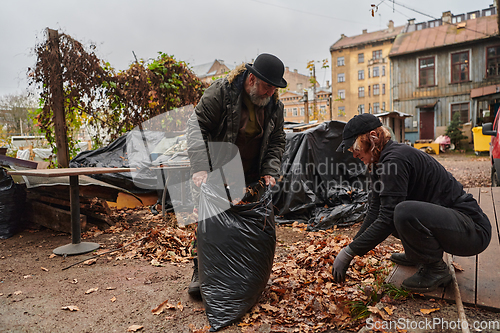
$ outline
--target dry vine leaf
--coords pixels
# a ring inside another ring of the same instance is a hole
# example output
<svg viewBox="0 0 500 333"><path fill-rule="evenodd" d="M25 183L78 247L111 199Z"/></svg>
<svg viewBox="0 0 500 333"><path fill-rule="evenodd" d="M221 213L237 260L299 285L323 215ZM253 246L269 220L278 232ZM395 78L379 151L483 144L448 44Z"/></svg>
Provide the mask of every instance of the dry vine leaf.
<svg viewBox="0 0 500 333"><path fill-rule="evenodd" d="M157 307L151 310L154 315L158 315L161 314L164 310L169 309L174 309L175 311L175 306L169 303L168 304L168 299L162 303Z"/></svg>
<svg viewBox="0 0 500 333"><path fill-rule="evenodd" d="M98 290L100 288L90 288L92 289L88 289L85 293L85 294L89 294L94 292Z"/></svg>
<svg viewBox="0 0 500 333"><path fill-rule="evenodd" d="M177 308L182 312L184 307L183 306L181 303L181 301L179 301L177 305Z"/></svg>
<svg viewBox="0 0 500 333"><path fill-rule="evenodd" d="M79 311L79 308L76 306L71 305L69 306L65 306L61 308L64 310L68 310L72 312L75 311Z"/></svg>
<svg viewBox="0 0 500 333"><path fill-rule="evenodd" d="M456 271L464 271L464 269L457 263L453 261L452 264Z"/></svg>
<svg viewBox="0 0 500 333"><path fill-rule="evenodd" d="M143 329L143 326L137 325L130 325L132 326L128 327L127 331L130 332L135 332L139 330Z"/></svg>
<svg viewBox="0 0 500 333"><path fill-rule="evenodd" d="M95 259L90 259L84 262L82 263L86 265L91 265L96 263L97 259L98 258L93 258Z"/></svg>
<svg viewBox="0 0 500 333"><path fill-rule="evenodd" d="M429 314L436 311L440 310L440 308L433 308L431 309L420 309L420 313L421 312L424 314Z"/></svg>

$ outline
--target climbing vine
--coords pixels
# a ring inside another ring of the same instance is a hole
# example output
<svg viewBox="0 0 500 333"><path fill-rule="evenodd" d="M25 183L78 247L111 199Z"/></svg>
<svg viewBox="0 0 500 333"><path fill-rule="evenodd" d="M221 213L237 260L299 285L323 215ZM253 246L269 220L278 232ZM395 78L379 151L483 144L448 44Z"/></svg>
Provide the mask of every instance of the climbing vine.
<svg viewBox="0 0 500 333"><path fill-rule="evenodd" d="M206 86L191 71L186 63L161 52L157 58L149 61L140 60L130 65L128 69L116 72L112 66L97 57L93 45L86 47L67 34L60 34L58 38L59 46L55 53L48 40L36 45L34 52L36 56L36 65L28 71L29 83L40 91L40 107L34 115L35 124L40 128L51 145L55 146L53 111L57 101L51 89L52 81L60 78L62 82L64 106L69 147L72 156L76 155L77 133L84 126L88 129L92 129L92 139L94 148L102 146L104 137L113 140L147 120L161 114L189 104L197 104ZM164 117L165 121L162 125L165 130L180 130L187 120L188 114L179 117Z"/></svg>

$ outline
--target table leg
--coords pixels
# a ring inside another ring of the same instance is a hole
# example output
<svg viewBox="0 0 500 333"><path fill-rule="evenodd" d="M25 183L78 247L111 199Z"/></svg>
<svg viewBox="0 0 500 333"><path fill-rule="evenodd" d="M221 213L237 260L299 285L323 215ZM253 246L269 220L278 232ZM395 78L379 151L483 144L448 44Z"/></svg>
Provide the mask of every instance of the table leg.
<svg viewBox="0 0 500 333"><path fill-rule="evenodd" d="M90 242L81 242L81 233L80 214L79 191L79 180L77 175L73 176L70 176L70 199L71 219L71 223L72 243L67 245L61 246L53 250L53 253L60 255L75 255L90 252L94 250L99 248L99 244Z"/></svg>

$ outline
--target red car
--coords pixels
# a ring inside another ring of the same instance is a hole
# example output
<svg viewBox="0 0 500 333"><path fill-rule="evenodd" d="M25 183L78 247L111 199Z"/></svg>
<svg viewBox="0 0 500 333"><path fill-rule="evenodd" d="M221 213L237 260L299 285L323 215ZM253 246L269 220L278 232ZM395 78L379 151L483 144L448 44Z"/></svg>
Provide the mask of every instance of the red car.
<svg viewBox="0 0 500 333"><path fill-rule="evenodd" d="M500 122L499 118L500 116L500 112L498 112L493 123L487 123L483 124L482 129L482 135L490 135L492 136L490 144L490 151L489 155L491 160L491 183L493 187L499 186L500 183L498 175L500 171L500 140L499 136L500 132L499 128Z"/></svg>

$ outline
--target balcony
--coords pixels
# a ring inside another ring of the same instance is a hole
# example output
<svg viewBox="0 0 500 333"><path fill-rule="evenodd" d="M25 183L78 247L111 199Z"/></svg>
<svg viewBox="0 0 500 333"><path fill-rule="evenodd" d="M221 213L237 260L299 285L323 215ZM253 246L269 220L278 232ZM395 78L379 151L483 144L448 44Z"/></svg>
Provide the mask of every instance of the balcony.
<svg viewBox="0 0 500 333"><path fill-rule="evenodd" d="M368 60L368 66L376 64L382 64L386 63L386 58L373 58Z"/></svg>

